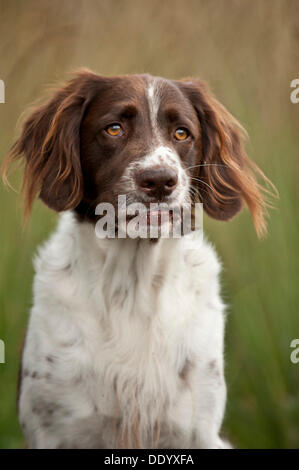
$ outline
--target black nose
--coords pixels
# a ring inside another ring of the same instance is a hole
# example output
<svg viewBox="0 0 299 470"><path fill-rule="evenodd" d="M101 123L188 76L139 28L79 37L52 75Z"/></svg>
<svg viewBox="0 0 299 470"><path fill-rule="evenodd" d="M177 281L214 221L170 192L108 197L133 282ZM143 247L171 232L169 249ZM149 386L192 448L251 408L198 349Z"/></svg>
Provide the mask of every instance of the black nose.
<svg viewBox="0 0 299 470"><path fill-rule="evenodd" d="M178 180L178 176L175 170L168 167L154 167L139 171L136 176L136 180L137 184L142 191L151 197L160 198L170 195L176 187Z"/></svg>

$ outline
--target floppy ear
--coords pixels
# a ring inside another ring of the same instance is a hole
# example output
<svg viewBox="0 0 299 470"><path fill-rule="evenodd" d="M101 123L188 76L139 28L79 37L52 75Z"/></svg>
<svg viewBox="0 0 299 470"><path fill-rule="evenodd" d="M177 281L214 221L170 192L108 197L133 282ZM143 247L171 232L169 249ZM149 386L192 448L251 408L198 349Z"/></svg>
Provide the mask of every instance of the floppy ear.
<svg viewBox="0 0 299 470"><path fill-rule="evenodd" d="M202 199L204 210L212 217L219 220L229 220L239 212L245 202L250 210L257 233L261 236L266 232L265 216L266 212L266 204L262 195L266 190L259 185L256 180L256 175L269 182L269 181L252 161L247 157L243 144L246 132L238 122L216 99L210 92L205 84L198 80L180 81L181 90L190 100L197 114L200 123L202 143L202 154L198 156L198 171L196 175L199 181L198 186Z"/></svg>
<svg viewBox="0 0 299 470"><path fill-rule="evenodd" d="M30 212L34 198L37 193L44 203L57 212L76 207L82 199L83 193L83 182L80 159L80 129L81 121L92 96L92 92L100 77L88 71L81 71L65 87L55 91L53 98L48 102L34 110L24 123L20 137L15 143L4 161L2 170L4 181L7 181L6 173L9 164L24 157L25 165L22 188L25 199L25 217Z"/></svg>

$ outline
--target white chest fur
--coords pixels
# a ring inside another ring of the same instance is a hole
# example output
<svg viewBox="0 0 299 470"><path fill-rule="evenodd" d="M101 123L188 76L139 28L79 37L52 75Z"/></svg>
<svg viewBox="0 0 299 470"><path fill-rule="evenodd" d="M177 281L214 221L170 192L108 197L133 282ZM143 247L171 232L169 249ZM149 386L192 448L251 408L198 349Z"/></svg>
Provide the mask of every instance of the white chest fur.
<svg viewBox="0 0 299 470"><path fill-rule="evenodd" d="M176 240L160 240L154 243L147 240L115 239L111 240L97 240L91 224L77 222L72 213L65 213L61 218L58 229L40 251L35 263L34 300L23 359L23 376L20 401L20 418L30 447L111 447L119 445L132 446L217 446L218 433L224 409L225 389L223 378L223 305L220 299L218 282L219 264L212 248L195 233ZM203 432L201 422L210 427Z"/></svg>

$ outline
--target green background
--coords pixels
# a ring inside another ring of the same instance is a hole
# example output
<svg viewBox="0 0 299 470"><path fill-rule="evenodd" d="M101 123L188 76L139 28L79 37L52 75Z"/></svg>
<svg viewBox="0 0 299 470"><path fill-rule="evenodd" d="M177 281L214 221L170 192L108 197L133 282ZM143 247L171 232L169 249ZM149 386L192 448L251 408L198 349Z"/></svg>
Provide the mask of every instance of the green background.
<svg viewBox="0 0 299 470"><path fill-rule="evenodd" d="M247 129L250 137L247 151L279 189L280 197L270 214L268 238L260 242L256 236L247 210L228 224L205 219L205 229L209 239L215 244L223 263L223 295L229 310L226 340L226 373L228 385L228 400L224 431L236 447L255 448L299 448L299 365L290 362L290 341L299 336L298 293L298 183L299 105L290 102L290 81L299 77L299 2L288 0L211 0L207 1L193 0L113 0L109 1L83 0L25 0L0 0L0 77L6 83L6 104L0 104L0 155L2 160L17 134L20 114L45 91L46 86L66 78L70 72L84 65L101 74L146 73L173 78L188 76L200 77L207 81L216 95ZM37 246L55 226L57 216L37 201L31 220L23 231L21 201L17 194L1 185L0 334L6 345L6 364L0 364L0 448L16 448L25 446L16 416L16 388L19 359L31 302L32 258ZM15 186L19 186L20 172L10 179Z"/></svg>

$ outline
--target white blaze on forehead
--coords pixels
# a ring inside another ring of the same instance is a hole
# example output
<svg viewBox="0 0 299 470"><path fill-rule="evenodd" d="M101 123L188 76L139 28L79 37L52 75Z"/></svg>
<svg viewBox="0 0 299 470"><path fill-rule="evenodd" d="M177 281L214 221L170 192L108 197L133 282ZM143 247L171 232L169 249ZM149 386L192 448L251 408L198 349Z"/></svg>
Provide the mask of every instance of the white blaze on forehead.
<svg viewBox="0 0 299 470"><path fill-rule="evenodd" d="M142 167L156 165L167 164L171 167L179 164L179 158L176 152L165 144L158 122L158 115L161 99L162 84L160 79L152 78L148 86L147 92L150 117L153 134L152 148L142 163Z"/></svg>
<svg viewBox="0 0 299 470"><path fill-rule="evenodd" d="M167 141L166 137L160 129L158 121L158 116L161 100L163 83L162 79L152 78L149 83L147 89L147 96L150 118L150 122L152 129L152 142L145 155L130 164L125 171L122 179L128 190L132 191L132 187L136 189L136 182L135 178L136 172L155 167L170 167L176 171L178 176L178 183L173 195L177 204L179 205L187 200L189 192L189 180L182 165L180 157L176 150Z"/></svg>
<svg viewBox="0 0 299 470"><path fill-rule="evenodd" d="M159 134L158 121L158 113L160 104L161 92L161 86L158 81L157 79L152 79L148 87L147 93L148 97L149 110L150 114L150 119L152 127L155 137L159 137L160 133Z"/></svg>
<svg viewBox="0 0 299 470"><path fill-rule="evenodd" d="M159 127L158 120L158 114L161 101L161 95L163 83L160 79L152 78L148 86L147 92L151 126L152 126L153 136L153 145L151 150L140 163L138 166L144 168L159 165L164 165L169 166L177 170L179 178L180 179L182 168L179 156L176 151L168 146L162 136L162 133Z"/></svg>

